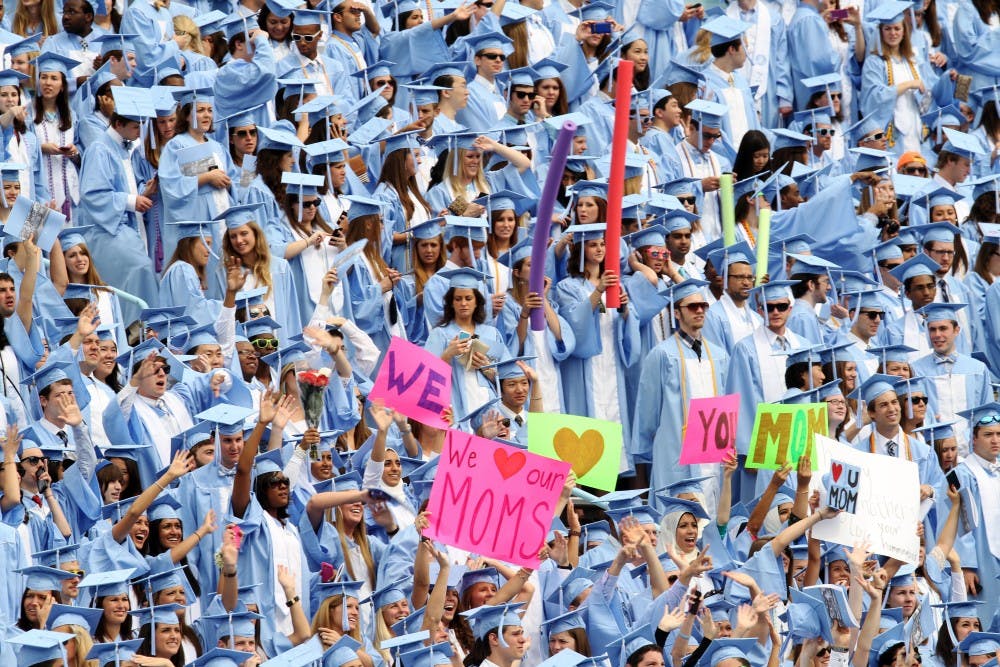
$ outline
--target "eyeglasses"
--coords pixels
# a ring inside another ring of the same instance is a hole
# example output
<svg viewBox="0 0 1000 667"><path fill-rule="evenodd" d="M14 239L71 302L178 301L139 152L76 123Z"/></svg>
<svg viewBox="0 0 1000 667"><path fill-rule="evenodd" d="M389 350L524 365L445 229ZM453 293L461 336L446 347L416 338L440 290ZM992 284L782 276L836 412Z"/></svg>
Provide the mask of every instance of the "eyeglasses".
<svg viewBox="0 0 1000 667"><path fill-rule="evenodd" d="M890 271L902 265L902 262L891 263L887 262L880 262L879 265L880 267Z"/></svg>
<svg viewBox="0 0 1000 667"><path fill-rule="evenodd" d="M268 483L268 487L274 489L272 488L289 487L290 485L290 480L286 477L277 477L272 479Z"/></svg>
<svg viewBox="0 0 1000 667"><path fill-rule="evenodd" d="M901 172L906 175L916 175L927 176L929 172L927 168L922 166L918 166L914 167L904 167Z"/></svg>
<svg viewBox="0 0 1000 667"><path fill-rule="evenodd" d="M823 137L828 136L832 137L836 135L836 130L832 128L817 128L813 130L815 135Z"/></svg>
<svg viewBox="0 0 1000 667"><path fill-rule="evenodd" d="M257 136L257 128L252 128L248 129L235 130L234 133L235 136L243 139Z"/></svg>
<svg viewBox="0 0 1000 667"><path fill-rule="evenodd" d="M669 252L664 249L648 250L647 252L648 256L653 259L665 259L669 258Z"/></svg>
<svg viewBox="0 0 1000 667"><path fill-rule="evenodd" d="M319 200L310 200L308 201L303 201L299 204L303 208L314 208L319 206Z"/></svg>
<svg viewBox="0 0 1000 667"><path fill-rule="evenodd" d="M689 312L694 313L706 310L709 308L709 303L705 302L696 302L692 303L684 304L682 307L688 310Z"/></svg>
<svg viewBox="0 0 1000 667"><path fill-rule="evenodd" d="M486 9L490 9L494 6L494 2L476 2L475 5L482 8Z"/></svg>
<svg viewBox="0 0 1000 667"><path fill-rule="evenodd" d="M507 56L502 53L483 53L479 56L487 59L502 62L506 60Z"/></svg>
<svg viewBox="0 0 1000 667"><path fill-rule="evenodd" d="M861 142L874 142L883 140L886 136L884 132L879 132L871 136L863 138Z"/></svg>
<svg viewBox="0 0 1000 667"><path fill-rule="evenodd" d="M842 406L846 405L846 400L842 398L833 398L826 401L829 405Z"/></svg>
<svg viewBox="0 0 1000 667"><path fill-rule="evenodd" d="M955 250L939 249L931 249L927 252L937 255L946 256L955 256Z"/></svg>
<svg viewBox="0 0 1000 667"><path fill-rule="evenodd" d="M874 320L883 318L884 314L882 311L862 311L862 314L866 316L871 320Z"/></svg>
<svg viewBox="0 0 1000 667"><path fill-rule="evenodd" d="M740 281L751 281L755 278L752 274L729 274L729 279Z"/></svg>
<svg viewBox="0 0 1000 667"><path fill-rule="evenodd" d="M394 85L394 80L389 78L385 79L376 79L370 82L373 89L377 89L387 85Z"/></svg>
<svg viewBox="0 0 1000 667"><path fill-rule="evenodd" d="M36 456L30 456L26 457L21 457L21 463L26 463L30 465L38 465L39 463L48 462L48 457Z"/></svg>
<svg viewBox="0 0 1000 667"><path fill-rule="evenodd" d="M702 132L702 139L707 140L714 141L720 139L722 135L721 133L706 133Z"/></svg>
<svg viewBox="0 0 1000 667"><path fill-rule="evenodd" d="M308 35L297 33L292 33L291 38L292 36L293 41L297 42L301 41L307 43L311 43L317 39L321 35L317 34L312 34Z"/></svg>
<svg viewBox="0 0 1000 667"><path fill-rule="evenodd" d="M678 201L683 205L694 205L696 202L696 197L692 195L690 196L677 196Z"/></svg>
<svg viewBox="0 0 1000 667"><path fill-rule="evenodd" d="M839 99L843 96L842 95L841 93L836 93L832 92L828 94L831 99Z"/></svg>
<svg viewBox="0 0 1000 667"><path fill-rule="evenodd" d="M534 95L533 91L513 91L511 94L513 98L520 99L529 99Z"/></svg>
<svg viewBox="0 0 1000 667"><path fill-rule="evenodd" d="M768 302L766 306L767 312L772 312L776 311L781 312L786 312L790 308L790 304L786 302L778 303L772 303Z"/></svg>
<svg viewBox="0 0 1000 667"><path fill-rule="evenodd" d="M823 657L831 653L831 647L827 646L820 649L816 651L816 657Z"/></svg>
<svg viewBox="0 0 1000 667"><path fill-rule="evenodd" d="M250 342L256 349L263 350L268 350L277 349L279 346L279 341L275 338L258 338Z"/></svg>
<svg viewBox="0 0 1000 667"><path fill-rule="evenodd" d="M916 405L923 405L928 404L929 400L927 396L909 396L908 399L909 402Z"/></svg>

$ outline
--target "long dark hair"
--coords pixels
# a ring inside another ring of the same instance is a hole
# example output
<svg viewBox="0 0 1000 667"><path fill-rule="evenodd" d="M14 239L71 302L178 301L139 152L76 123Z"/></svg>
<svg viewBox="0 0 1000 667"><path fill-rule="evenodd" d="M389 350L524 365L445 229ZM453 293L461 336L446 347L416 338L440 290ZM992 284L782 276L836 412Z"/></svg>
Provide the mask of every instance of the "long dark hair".
<svg viewBox="0 0 1000 667"><path fill-rule="evenodd" d="M276 199L276 201L283 201L285 193L285 186L281 181L282 174L280 163L285 154L289 152L284 150L266 149L262 149L257 151L257 173Z"/></svg>
<svg viewBox="0 0 1000 667"><path fill-rule="evenodd" d="M455 317L455 312L453 302L454 295L457 288L451 286L444 296L443 305L443 314L436 326L444 326L454 321ZM477 289L473 290L475 296L476 306L472 316L473 322L477 324L483 324L486 320L486 312L485 307L486 301L485 296Z"/></svg>
<svg viewBox="0 0 1000 667"><path fill-rule="evenodd" d="M95 642L108 642L116 640L108 634L104 614L103 614L97 625L94 635ZM132 629L133 617L131 614L127 614L120 626L119 632L119 636L124 639L132 637ZM93 607L101 610L106 596L99 596L94 599Z"/></svg>
<svg viewBox="0 0 1000 667"><path fill-rule="evenodd" d="M63 73L59 72L62 84L60 91L56 94L55 103L56 109L59 116L59 122L58 129L63 132L70 130L73 124L73 119L69 104L68 85L66 77ZM41 95L37 95L34 100L35 106L34 123L39 124L43 122L45 113Z"/></svg>
<svg viewBox="0 0 1000 667"><path fill-rule="evenodd" d="M144 555L155 557L169 550L164 544L160 541L159 531L160 527L164 519L157 519L150 522L149 529L149 535L142 549ZM195 595L200 597L201 593L200 586L192 567L185 567L189 564L186 555L176 565L181 566L185 566L183 571Z"/></svg>
<svg viewBox="0 0 1000 667"><path fill-rule="evenodd" d="M152 656L152 647L156 641L151 635L152 623L148 623L141 626L137 638L142 640L140 647L134 652L138 655L147 656ZM187 664L184 655L183 643L178 647L178 652L169 660L174 667L183 667ZM179 619L178 620L178 625L182 625Z"/></svg>
<svg viewBox="0 0 1000 667"><path fill-rule="evenodd" d="M272 472L262 473L258 475L254 483L254 493L258 502L265 511L274 511L279 519L283 520L288 518L288 511L287 506L283 507L277 507L271 506L267 499L267 492L273 479L282 473L273 471Z"/></svg>
<svg viewBox="0 0 1000 667"><path fill-rule="evenodd" d="M403 208L407 224L412 219L414 212L414 199L422 205L426 211L430 212L430 207L421 192L414 175L406 174L406 160L409 150L401 149L393 152L386 156L382 166L378 182L390 184L396 192L398 200Z"/></svg>
<svg viewBox="0 0 1000 667"><path fill-rule="evenodd" d="M733 166L733 171L740 180L748 178L764 171L767 167L759 171L753 170L753 154L762 149L766 149L770 152L770 144L765 134L758 130L749 130L742 138Z"/></svg>
<svg viewBox="0 0 1000 667"><path fill-rule="evenodd" d="M299 195L287 192L282 203L282 208L288 220L290 227L307 236L311 234L311 230L304 228L298 221L298 216L293 207L297 204L300 204ZM317 206L316 216L311 223L328 234L332 234L333 230L323 218Z"/></svg>

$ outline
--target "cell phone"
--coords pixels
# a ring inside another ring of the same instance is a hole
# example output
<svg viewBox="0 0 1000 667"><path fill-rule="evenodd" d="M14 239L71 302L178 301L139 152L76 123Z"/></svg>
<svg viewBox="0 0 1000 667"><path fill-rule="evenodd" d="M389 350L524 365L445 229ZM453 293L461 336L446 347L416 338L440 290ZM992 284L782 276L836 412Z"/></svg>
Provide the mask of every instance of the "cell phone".
<svg viewBox="0 0 1000 667"><path fill-rule="evenodd" d="M830 19L833 21L843 21L849 17L849 10L845 9L835 9L830 11Z"/></svg>
<svg viewBox="0 0 1000 667"><path fill-rule="evenodd" d="M698 2L700 3L694 3L690 5L687 6L688 9L694 9L702 7L702 3Z"/></svg>
<svg viewBox="0 0 1000 667"><path fill-rule="evenodd" d="M384 491L380 489L376 488L368 488L367 491L370 498L375 501L384 501L389 500L390 496Z"/></svg>
<svg viewBox="0 0 1000 667"><path fill-rule="evenodd" d="M961 484L957 471L953 469L949 471L946 475L946 479L949 485L955 489L956 491L961 489Z"/></svg>
<svg viewBox="0 0 1000 667"><path fill-rule="evenodd" d="M233 542L236 549L239 549L241 545L243 534L242 529L238 526L233 525Z"/></svg>
<svg viewBox="0 0 1000 667"><path fill-rule="evenodd" d="M697 587L692 590L689 589L689 596L690 600L688 609L688 613L692 615L696 615L700 606L702 593Z"/></svg>
<svg viewBox="0 0 1000 667"><path fill-rule="evenodd" d="M37 487L39 495L44 494L48 490L50 483L48 479L42 479L42 475L45 474L45 467L39 467L36 472Z"/></svg>
<svg viewBox="0 0 1000 667"><path fill-rule="evenodd" d="M601 22L596 22L591 25L591 34L611 34L613 25L611 21L605 21Z"/></svg>
<svg viewBox="0 0 1000 667"><path fill-rule="evenodd" d="M468 333L468 332L463 331L459 333L459 339L461 340L465 340L469 339L473 337L473 335Z"/></svg>

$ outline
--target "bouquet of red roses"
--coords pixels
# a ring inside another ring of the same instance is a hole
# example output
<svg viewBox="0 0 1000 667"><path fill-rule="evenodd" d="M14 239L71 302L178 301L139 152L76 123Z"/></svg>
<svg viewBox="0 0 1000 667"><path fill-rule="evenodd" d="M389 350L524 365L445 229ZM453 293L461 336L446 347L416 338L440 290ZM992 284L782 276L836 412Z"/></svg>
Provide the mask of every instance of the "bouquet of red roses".
<svg viewBox="0 0 1000 667"><path fill-rule="evenodd" d="M324 407L324 394L330 380L331 368L322 368L318 370L313 369L297 370L296 376L302 405L306 422L308 427L318 429Z"/></svg>

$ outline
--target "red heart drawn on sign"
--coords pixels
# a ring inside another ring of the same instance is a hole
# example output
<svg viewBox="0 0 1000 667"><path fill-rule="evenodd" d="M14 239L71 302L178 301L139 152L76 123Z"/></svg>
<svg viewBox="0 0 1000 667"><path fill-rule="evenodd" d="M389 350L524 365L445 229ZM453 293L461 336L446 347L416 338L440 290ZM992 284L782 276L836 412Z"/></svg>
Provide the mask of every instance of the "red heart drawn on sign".
<svg viewBox="0 0 1000 667"><path fill-rule="evenodd" d="M841 464L834 462L831 466L831 471L833 478L835 482L839 480L839 476L840 476L843 470L843 466Z"/></svg>
<svg viewBox="0 0 1000 667"><path fill-rule="evenodd" d="M526 457L524 453L519 451L509 455L502 449L499 448L494 451L493 458L498 470L505 480L509 479L523 468L526 463Z"/></svg>

